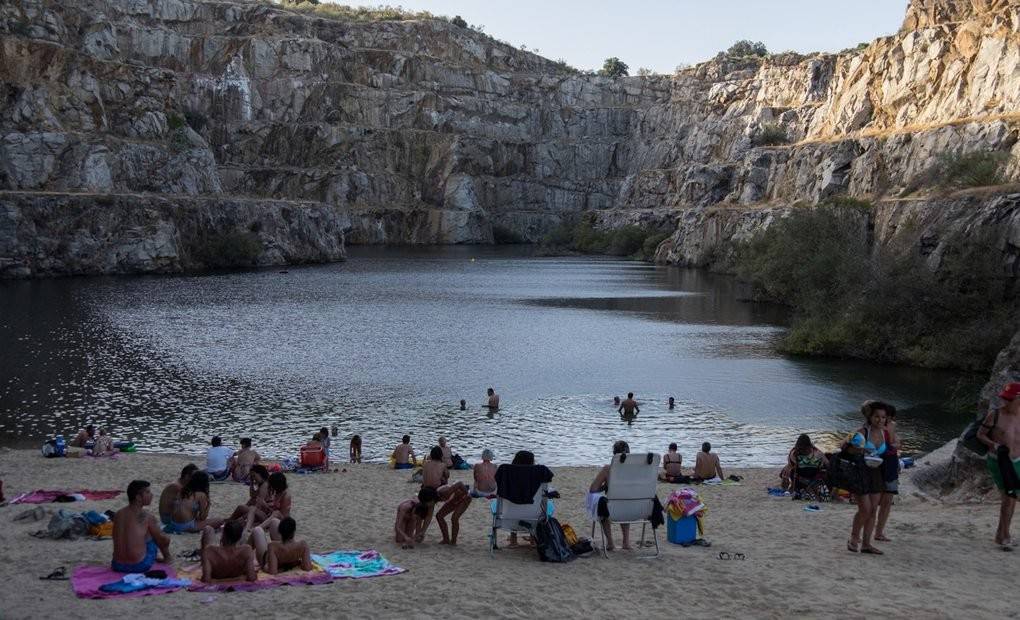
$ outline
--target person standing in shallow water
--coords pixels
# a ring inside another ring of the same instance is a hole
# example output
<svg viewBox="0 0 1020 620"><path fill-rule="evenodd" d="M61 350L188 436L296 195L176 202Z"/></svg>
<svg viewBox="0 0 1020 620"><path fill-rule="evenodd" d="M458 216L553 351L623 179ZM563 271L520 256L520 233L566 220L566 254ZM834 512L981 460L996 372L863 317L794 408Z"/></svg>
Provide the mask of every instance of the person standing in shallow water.
<svg viewBox="0 0 1020 620"><path fill-rule="evenodd" d="M668 409L672 411L675 407L675 400L672 396L668 398Z"/></svg>
<svg viewBox="0 0 1020 620"><path fill-rule="evenodd" d="M493 388L489 387L487 390L487 398L488 396L486 407L490 409L490 411L495 411L499 409L500 405L500 398L498 394L496 394Z"/></svg>
<svg viewBox="0 0 1020 620"><path fill-rule="evenodd" d="M1012 551L1017 547L1017 541L1010 536L1010 528L1020 490L1020 428L1020 383L1014 382L1006 385L998 397L1005 403L998 410L987 414L976 436L989 448L986 458L986 464L993 480L1001 494L999 521L995 536L995 542L1005 551Z"/></svg>
<svg viewBox="0 0 1020 620"><path fill-rule="evenodd" d="M638 404L634 397L634 393L628 393L627 398L618 406L618 412L625 417L632 417L640 412L640 409Z"/></svg>

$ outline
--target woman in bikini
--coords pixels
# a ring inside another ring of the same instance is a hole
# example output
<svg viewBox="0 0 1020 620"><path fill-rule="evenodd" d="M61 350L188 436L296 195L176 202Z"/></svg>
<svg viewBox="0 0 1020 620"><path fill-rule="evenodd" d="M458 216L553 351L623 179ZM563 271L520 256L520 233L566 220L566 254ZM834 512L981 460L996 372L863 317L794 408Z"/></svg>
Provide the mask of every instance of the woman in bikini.
<svg viewBox="0 0 1020 620"><path fill-rule="evenodd" d="M167 526L175 533L194 532L200 532L207 526L217 529L224 523L223 519L208 518L211 503L209 497L209 477L205 472L196 471L191 477L174 504L171 523Z"/></svg>
<svg viewBox="0 0 1020 620"><path fill-rule="evenodd" d="M678 481L683 476L682 471L682 456L677 452L678 448L676 443L671 443L668 447L668 451L663 457L662 463L663 467L663 472L659 474L659 481L672 483Z"/></svg>
<svg viewBox="0 0 1020 620"><path fill-rule="evenodd" d="M881 467L868 467L863 462L859 465L863 470L861 488L857 494L857 510L852 523L851 537L847 544L848 551L880 555L884 553L872 545L872 536L875 526L880 498L885 489ZM861 456L880 457L890 448L885 423L887 409L884 404L876 401L867 401L860 409L867 423L844 445L844 451Z"/></svg>

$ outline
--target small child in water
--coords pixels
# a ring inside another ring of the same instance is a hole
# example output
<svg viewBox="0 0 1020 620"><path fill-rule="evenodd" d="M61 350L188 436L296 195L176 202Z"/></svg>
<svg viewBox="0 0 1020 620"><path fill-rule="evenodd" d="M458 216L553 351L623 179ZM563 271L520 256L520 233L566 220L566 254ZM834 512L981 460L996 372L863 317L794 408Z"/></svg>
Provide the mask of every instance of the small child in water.
<svg viewBox="0 0 1020 620"><path fill-rule="evenodd" d="M395 523L395 541L405 549L412 549L415 542L421 543L424 538L424 529L431 519L434 508L439 496L435 488L429 487L422 487L416 499L409 499L399 503Z"/></svg>
<svg viewBox="0 0 1020 620"><path fill-rule="evenodd" d="M350 463L362 463L362 445L360 435L355 435L351 437L349 449L350 453Z"/></svg>

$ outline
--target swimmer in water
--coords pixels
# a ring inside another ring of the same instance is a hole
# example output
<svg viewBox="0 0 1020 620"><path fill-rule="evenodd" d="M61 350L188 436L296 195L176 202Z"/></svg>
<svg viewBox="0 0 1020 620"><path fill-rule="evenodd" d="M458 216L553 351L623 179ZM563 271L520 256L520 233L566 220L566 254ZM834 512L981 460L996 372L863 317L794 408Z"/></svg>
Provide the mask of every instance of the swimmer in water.
<svg viewBox="0 0 1020 620"><path fill-rule="evenodd" d="M675 407L675 400L672 396L668 398L668 409L672 411Z"/></svg>

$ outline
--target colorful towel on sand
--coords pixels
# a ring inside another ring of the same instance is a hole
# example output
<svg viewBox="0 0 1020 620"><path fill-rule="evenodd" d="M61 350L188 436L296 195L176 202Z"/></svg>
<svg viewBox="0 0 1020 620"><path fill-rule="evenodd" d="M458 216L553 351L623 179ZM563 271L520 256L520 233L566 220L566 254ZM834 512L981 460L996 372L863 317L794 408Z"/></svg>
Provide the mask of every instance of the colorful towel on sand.
<svg viewBox="0 0 1020 620"><path fill-rule="evenodd" d="M313 585L329 583L333 580L329 573L317 566L310 571L291 570L274 575L262 572L258 573L256 581L250 582L243 579L215 580L211 583L205 583L201 581L201 564L195 564L182 568L180 573L181 577L191 579L193 584L187 590L197 592L238 591L246 592L273 588L286 585Z"/></svg>
<svg viewBox="0 0 1020 620"><path fill-rule="evenodd" d="M75 567L71 579L72 588L77 597L92 599L123 598L131 598L163 594L179 590L181 586L166 588L160 587L125 593L101 592L100 587L107 584L123 580L124 574L113 571L109 566L87 565ZM164 570L169 578L176 578L176 573L173 567L158 563L153 565L152 570Z"/></svg>
<svg viewBox="0 0 1020 620"><path fill-rule="evenodd" d="M311 558L313 563L325 570L335 579L355 579L395 575L406 572L406 569L392 565L375 550L359 551L341 550L322 555L312 554Z"/></svg>
<svg viewBox="0 0 1020 620"><path fill-rule="evenodd" d="M64 496L79 495L83 496L85 500L104 500L116 498L122 491L116 490L79 490L73 491L51 490L37 490L19 495L10 501L11 505L28 503L37 504L54 502L59 497Z"/></svg>

